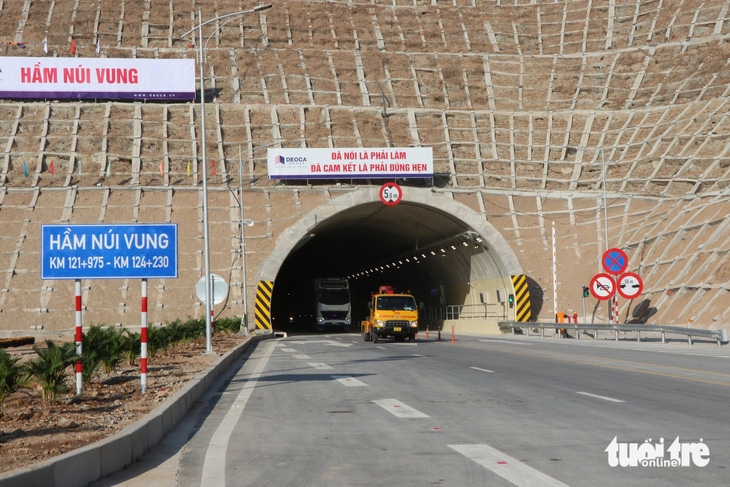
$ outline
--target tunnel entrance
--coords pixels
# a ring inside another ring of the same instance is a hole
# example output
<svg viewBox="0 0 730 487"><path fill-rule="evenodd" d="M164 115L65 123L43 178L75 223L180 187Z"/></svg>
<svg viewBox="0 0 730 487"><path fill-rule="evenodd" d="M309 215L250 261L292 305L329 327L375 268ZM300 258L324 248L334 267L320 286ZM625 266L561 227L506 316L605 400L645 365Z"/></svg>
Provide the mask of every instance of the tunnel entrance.
<svg viewBox="0 0 730 487"><path fill-rule="evenodd" d="M271 307L272 328L289 333L316 333L314 279L335 277L349 279L352 304L352 331L358 331L360 322L366 316L369 297L380 285L390 285L400 292L410 291L416 298L422 311L472 301L483 303L492 302L496 311L501 300L504 304L512 285L510 276L522 273L516 257L507 243L483 217L456 201L423 189L407 188L399 205L386 206L370 191L364 190L334 199L305 216L280 237L274 252L264 265L261 279L274 280ZM505 303L502 311L509 311Z"/></svg>

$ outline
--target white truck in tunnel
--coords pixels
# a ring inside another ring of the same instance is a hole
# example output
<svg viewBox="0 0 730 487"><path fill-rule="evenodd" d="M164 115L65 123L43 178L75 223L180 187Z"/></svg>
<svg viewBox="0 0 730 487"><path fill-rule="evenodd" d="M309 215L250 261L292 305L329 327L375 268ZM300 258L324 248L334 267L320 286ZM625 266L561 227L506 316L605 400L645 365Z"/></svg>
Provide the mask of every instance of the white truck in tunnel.
<svg viewBox="0 0 730 487"><path fill-rule="evenodd" d="M315 318L317 330L322 331L336 328L345 331L349 331L351 324L351 305L348 279L330 278L323 279L315 279Z"/></svg>

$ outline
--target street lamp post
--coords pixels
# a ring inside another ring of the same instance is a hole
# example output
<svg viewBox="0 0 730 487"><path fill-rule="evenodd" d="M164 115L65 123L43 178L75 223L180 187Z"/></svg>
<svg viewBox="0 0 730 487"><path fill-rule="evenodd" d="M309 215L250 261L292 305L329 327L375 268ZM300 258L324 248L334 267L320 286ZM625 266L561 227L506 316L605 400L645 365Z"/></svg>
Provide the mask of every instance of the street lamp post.
<svg viewBox="0 0 730 487"><path fill-rule="evenodd" d="M608 225L607 210L606 182L606 167L604 151L603 147L601 145L600 149L600 153L602 161L602 180L603 192L604 214L605 239L606 251L607 251L609 247Z"/></svg>
<svg viewBox="0 0 730 487"><path fill-rule="evenodd" d="M242 157L242 153L239 146L239 198L241 226L241 242L242 264L242 282L243 304L243 310L241 326L244 332L244 336L248 336L248 315L246 275L245 237L245 225L253 226L254 222L252 220L244 218L243 197L243 189L242 178L243 174Z"/></svg>
<svg viewBox="0 0 730 487"><path fill-rule="evenodd" d="M608 219L607 214L608 208L607 203L606 180L606 161L603 146L600 147L600 152L591 151L579 145L576 149L589 153L601 156L602 173L603 205L605 240L605 251L608 251L609 247ZM615 298L608 300L608 312L609 320L610 322L613 312L612 304Z"/></svg>
<svg viewBox="0 0 730 487"><path fill-rule="evenodd" d="M242 264L242 281L243 303L243 310L241 326L246 336L248 333L248 314L247 291L246 261L245 258L245 226L253 226L253 220L244 218L243 197L243 174L242 155L245 153L252 153L258 150L280 144L278 142L273 143L245 150L241 150L239 145L239 153L234 157L239 156L239 199L241 226L241 242Z"/></svg>
<svg viewBox="0 0 730 487"><path fill-rule="evenodd" d="M199 6L198 19L200 24L180 37L184 38L198 29L199 45L198 54L200 77L200 87L201 127L203 194L204 246L205 288L206 347L206 353L212 353L212 335L211 318L212 304L211 300L212 296L210 273L210 246L207 177L207 167L205 125L204 77L204 49L202 28L209 23L225 18L243 15L271 8L272 4L257 6L251 9L220 16L205 22L202 21L202 10ZM221 27L219 27L209 36L208 41L217 30Z"/></svg>

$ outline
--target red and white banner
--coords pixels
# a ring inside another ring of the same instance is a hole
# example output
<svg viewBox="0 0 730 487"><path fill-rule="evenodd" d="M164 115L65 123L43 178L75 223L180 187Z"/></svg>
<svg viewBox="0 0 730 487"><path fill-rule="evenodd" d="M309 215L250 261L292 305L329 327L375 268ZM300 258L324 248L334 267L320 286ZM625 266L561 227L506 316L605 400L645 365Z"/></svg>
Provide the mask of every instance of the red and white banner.
<svg viewBox="0 0 730 487"><path fill-rule="evenodd" d="M195 64L193 59L146 59L100 58L4 57L0 61L0 99L119 99L144 100L195 100Z"/></svg>
<svg viewBox="0 0 730 487"><path fill-rule="evenodd" d="M284 148L268 149L267 154L269 179L343 179L366 178L433 178L433 157L432 148L417 148L409 147L407 148Z"/></svg>

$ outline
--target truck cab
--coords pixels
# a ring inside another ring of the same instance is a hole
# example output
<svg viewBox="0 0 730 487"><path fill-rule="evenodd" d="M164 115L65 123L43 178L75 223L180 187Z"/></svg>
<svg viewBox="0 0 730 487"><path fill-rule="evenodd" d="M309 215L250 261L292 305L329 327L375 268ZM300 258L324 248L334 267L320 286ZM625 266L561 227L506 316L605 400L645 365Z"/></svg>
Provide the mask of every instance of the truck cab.
<svg viewBox="0 0 730 487"><path fill-rule="evenodd" d="M409 294L399 294L394 292L391 286L380 286L378 293L373 294L368 305L369 311L368 319L361 322L361 331L364 341L378 342L380 338L393 337L397 341L415 341L418 330L418 308L415 298Z"/></svg>

